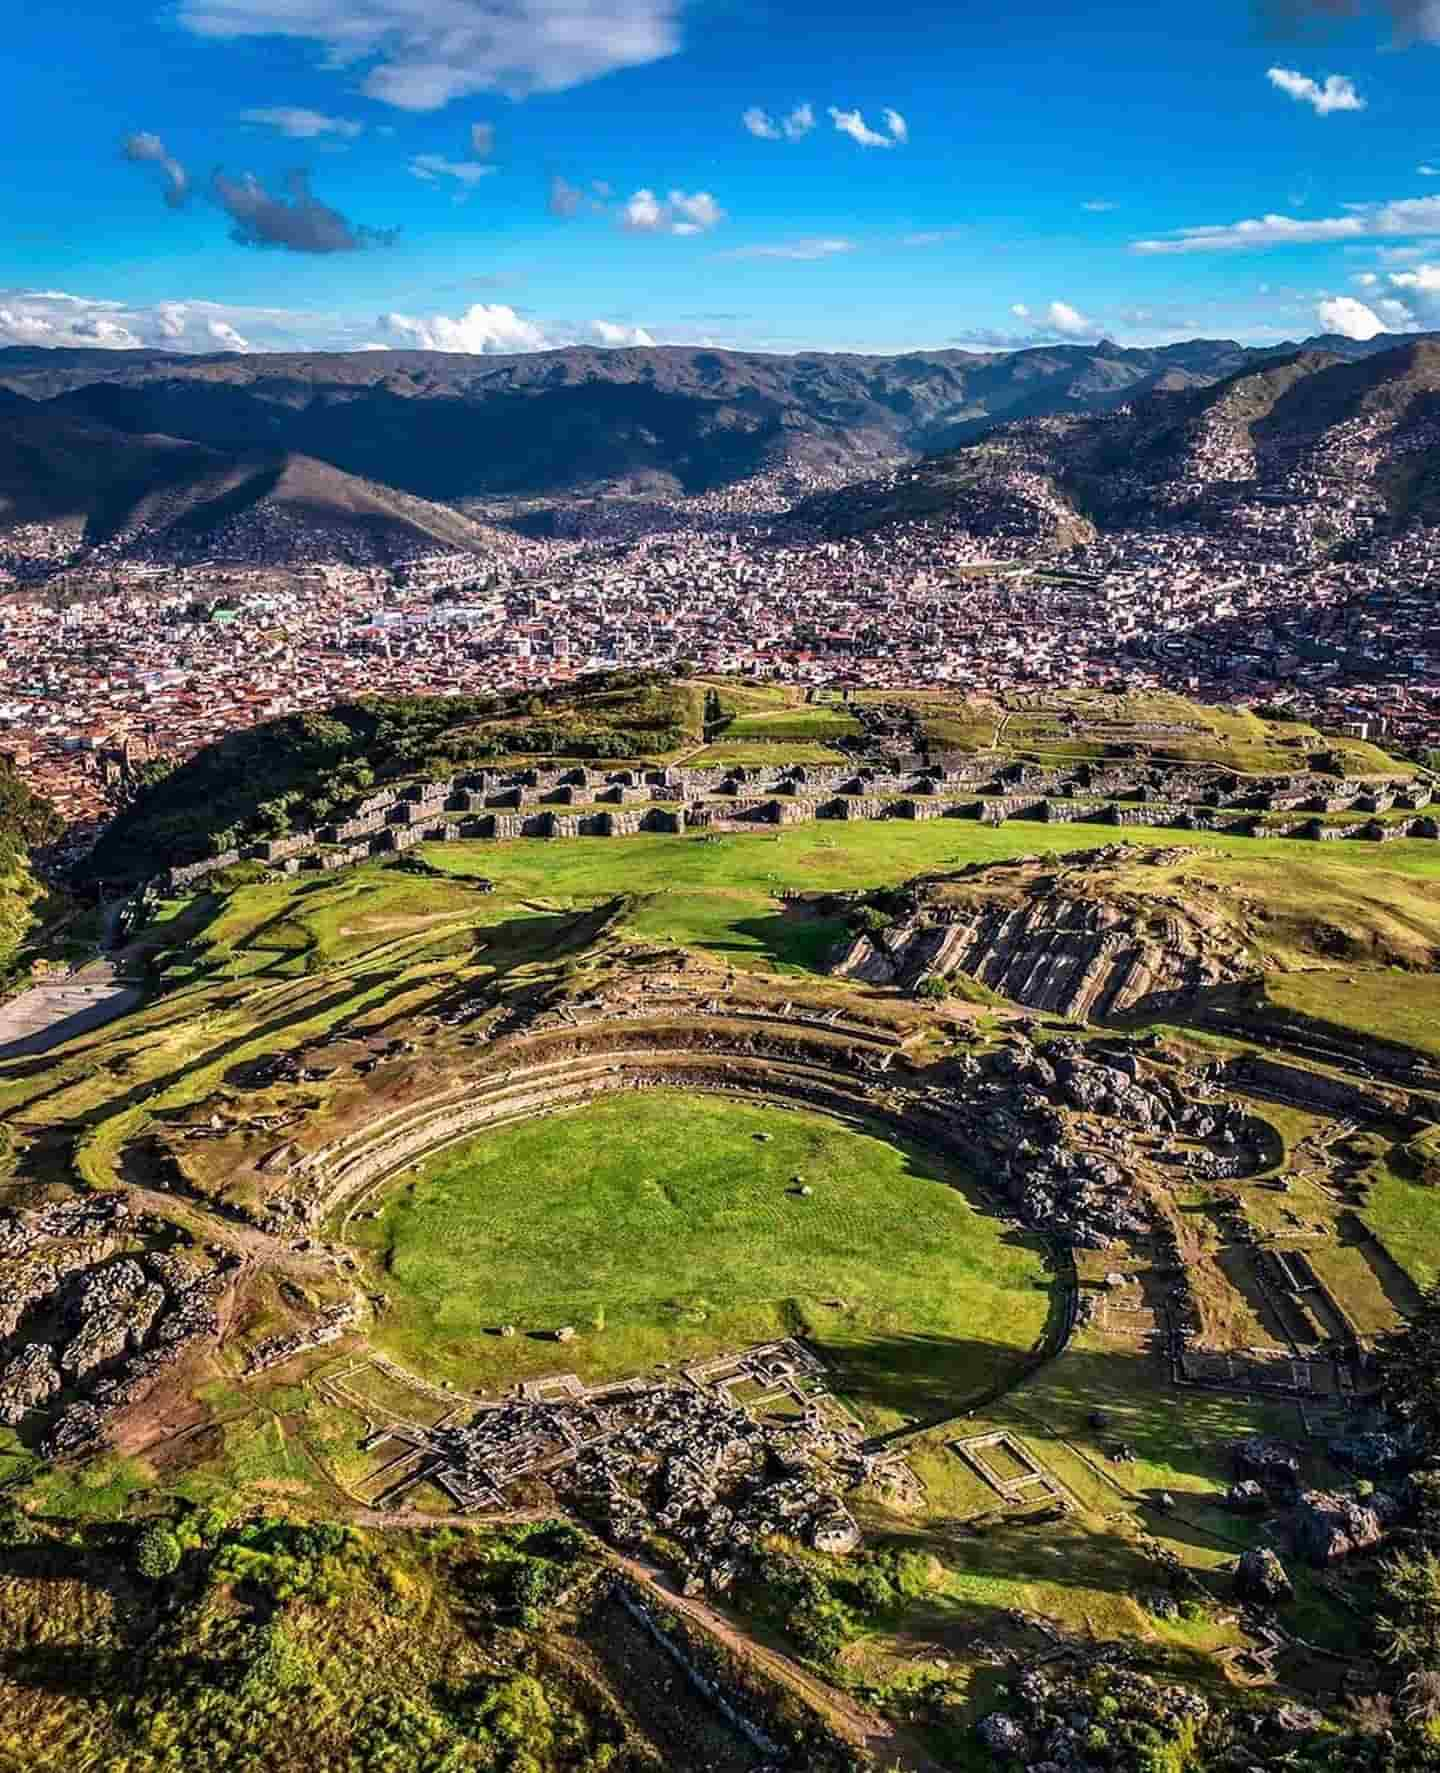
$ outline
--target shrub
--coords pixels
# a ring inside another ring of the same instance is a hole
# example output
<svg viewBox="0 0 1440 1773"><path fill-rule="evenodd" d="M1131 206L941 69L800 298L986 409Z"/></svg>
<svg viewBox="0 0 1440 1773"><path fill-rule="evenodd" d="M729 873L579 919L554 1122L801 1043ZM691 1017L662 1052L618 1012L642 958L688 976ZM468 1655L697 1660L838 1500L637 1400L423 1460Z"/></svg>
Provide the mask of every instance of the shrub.
<svg viewBox="0 0 1440 1773"><path fill-rule="evenodd" d="M153 1581L164 1580L178 1569L181 1559L181 1547L175 1534L167 1524L155 1523L144 1531L137 1543L135 1553L135 1566L139 1574Z"/></svg>

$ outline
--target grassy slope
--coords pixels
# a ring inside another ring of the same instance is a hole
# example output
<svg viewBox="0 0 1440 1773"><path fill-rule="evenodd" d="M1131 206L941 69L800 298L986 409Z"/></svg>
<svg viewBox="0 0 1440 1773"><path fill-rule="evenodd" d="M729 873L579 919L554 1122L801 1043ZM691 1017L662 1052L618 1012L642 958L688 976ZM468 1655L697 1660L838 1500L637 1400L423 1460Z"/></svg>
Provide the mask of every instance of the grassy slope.
<svg viewBox="0 0 1440 1773"><path fill-rule="evenodd" d="M702 738L703 695L698 687L643 673L607 673L590 677L540 696L368 697L317 713L294 715L234 733L148 785L101 838L91 867L99 878L144 876L172 863L195 860L237 843L324 822L349 809L377 785L490 766L515 753L528 760L558 752L577 758L663 756Z"/></svg>
<svg viewBox="0 0 1440 1773"><path fill-rule="evenodd" d="M1011 692L1001 701L973 702L961 692L941 689L930 691L861 691L859 700L901 702L917 708L930 743L968 751L988 747L1003 727L1003 743L1050 762L1103 758L1110 747L1138 746L1148 755L1179 762L1222 766L1249 773L1290 772L1305 767L1307 751L1333 752L1347 776L1409 774L1409 767L1388 757L1379 747L1362 741L1327 737L1306 723L1267 719L1247 709L1208 706L1162 690L1112 695L1099 692ZM1186 730L1161 733L1146 730L1157 726Z"/></svg>
<svg viewBox="0 0 1440 1773"><path fill-rule="evenodd" d="M618 1708L606 1685L550 1649L552 1632L563 1647L574 1620L549 1604L561 1587L588 1592L598 1566L581 1545L546 1530L501 1534L314 1532L280 1520L217 1530L214 1516L179 1516L183 1561L174 1578L147 1582L130 1567L138 1529L92 1526L61 1538L49 1532L9 1553L0 1580L0 1710L0 1766L36 1773L167 1773L180 1768L266 1769L266 1773L372 1773L397 1768L493 1773L523 1767L534 1773L608 1766L631 1773L654 1763L636 1742L633 1713ZM515 1630L514 1576L533 1567L546 1597L529 1632Z"/></svg>
<svg viewBox="0 0 1440 1773"><path fill-rule="evenodd" d="M1019 822L997 828L950 820L921 823L887 822L809 826L765 834L735 834L714 841L660 836L636 838L427 846L426 858L448 873L493 878L501 902L524 900L569 907L622 893L644 899L634 915L636 933L704 946L732 955L738 963L814 966L822 933L814 923L781 915L775 896L784 888L837 891L897 884L919 873L1034 854L1058 854L1115 843L1115 827L1074 825L1051 827ZM1305 865L1306 892L1389 892L1393 878L1406 894L1427 892L1440 875L1440 845L1404 840L1385 847L1342 841L1326 847L1323 862L1288 839L1234 839L1187 832L1183 845L1215 858L1208 872L1221 890L1246 883L1258 864L1268 864L1277 880L1297 861ZM1139 828L1125 835L1144 848L1177 848L1177 834Z"/></svg>
<svg viewBox="0 0 1440 1773"><path fill-rule="evenodd" d="M846 1130L824 1117L666 1092L594 1106L488 1135L423 1165L414 1191L393 1196L380 1221L357 1229L383 1252L381 1284L392 1298L379 1335L407 1365L470 1385L571 1369L605 1379L801 1330L838 1362L841 1387L857 1393L878 1425L946 1408L995 1381L1032 1347L1044 1327L1049 1291L1037 1247L970 1207L955 1175L926 1153ZM566 1323L578 1329L578 1341L563 1348L533 1336ZM509 1343L494 1334L506 1322L532 1335ZM790 1192L797 1174L815 1191L809 1199Z"/></svg>
<svg viewBox="0 0 1440 1773"><path fill-rule="evenodd" d="M0 987L4 984L34 920L35 907L43 893L30 868L29 846L58 838L63 825L49 804L31 792L7 764L0 763Z"/></svg>

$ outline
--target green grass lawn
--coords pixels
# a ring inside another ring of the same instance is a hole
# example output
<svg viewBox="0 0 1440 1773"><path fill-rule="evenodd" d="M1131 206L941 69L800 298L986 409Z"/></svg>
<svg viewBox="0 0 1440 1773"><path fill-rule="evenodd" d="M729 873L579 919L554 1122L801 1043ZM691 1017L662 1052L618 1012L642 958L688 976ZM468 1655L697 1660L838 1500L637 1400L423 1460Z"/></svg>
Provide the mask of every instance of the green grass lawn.
<svg viewBox="0 0 1440 1773"><path fill-rule="evenodd" d="M1363 1217L1384 1242L1389 1251L1419 1287L1429 1287L1440 1277L1440 1189L1405 1179L1384 1163L1377 1166Z"/></svg>
<svg viewBox="0 0 1440 1773"><path fill-rule="evenodd" d="M894 885L920 873L1035 854L1060 854L1115 843L1114 827L1074 825L1059 827L1017 822L996 828L966 820L886 821L811 825L774 832L722 836L718 841L691 836L428 845L422 853L436 868L458 876L484 876L496 882L495 905L539 900L556 907L586 905L622 893L640 898L633 916L637 934L715 949L742 963L812 969L816 953L815 926L780 914L776 896L785 888L840 891ZM1416 884L1440 879L1440 845L1415 840L1386 845L1382 858L1375 845L1343 841L1327 846L1323 859L1294 842L1185 833L1183 844L1215 858L1210 877L1220 887L1247 879L1255 862L1304 864L1308 903L1331 883L1338 896L1364 883L1370 895L1382 890L1387 876L1403 875ZM1125 834L1141 847L1174 847L1182 834L1141 828Z"/></svg>
<svg viewBox="0 0 1440 1773"><path fill-rule="evenodd" d="M1338 970L1274 975L1267 983L1267 994L1272 1003L1321 1024L1337 1024L1355 1032L1401 1043L1440 1057L1440 976L1390 968L1376 971Z"/></svg>
<svg viewBox="0 0 1440 1773"><path fill-rule="evenodd" d="M373 1248L390 1301L376 1338L409 1366L471 1387L573 1369L590 1378L617 1376L790 1333L807 1334L838 1364L839 1386L878 1427L943 1414L1013 1369L1045 1328L1052 1287L1038 1246L976 1209L959 1174L932 1155L848 1129L823 1116L666 1091L614 1100L494 1133L432 1159L376 1220L356 1226L355 1242ZM568 1323L578 1339L560 1347L547 1334ZM797 1174L814 1190L807 1199L792 1191ZM505 1323L518 1328L513 1340L494 1334Z"/></svg>
<svg viewBox="0 0 1440 1773"><path fill-rule="evenodd" d="M775 742L758 739L728 741L723 737L687 758L687 766L699 769L743 765L754 767L773 768L794 764L831 766L845 763L845 754L832 745L819 742Z"/></svg>
<svg viewBox="0 0 1440 1773"><path fill-rule="evenodd" d="M735 716L724 729L724 737L733 740L751 739L778 742L798 741L806 742L858 737L863 729L853 715L839 707L810 706L782 711L745 713Z"/></svg>

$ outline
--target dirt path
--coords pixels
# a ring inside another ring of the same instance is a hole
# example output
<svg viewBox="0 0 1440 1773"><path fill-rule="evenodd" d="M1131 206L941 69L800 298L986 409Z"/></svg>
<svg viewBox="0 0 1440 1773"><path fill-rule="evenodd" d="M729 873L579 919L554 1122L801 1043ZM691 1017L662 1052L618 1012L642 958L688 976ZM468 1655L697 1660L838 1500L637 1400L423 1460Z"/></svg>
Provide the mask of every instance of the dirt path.
<svg viewBox="0 0 1440 1773"><path fill-rule="evenodd" d="M250 1266L262 1261L283 1270L331 1276L339 1272L339 1259L323 1251L298 1252L286 1240L213 1211L186 1196L129 1182L120 1184L134 1206L184 1226L198 1235L202 1242L220 1243L245 1257Z"/></svg>
<svg viewBox="0 0 1440 1773"><path fill-rule="evenodd" d="M658 1568L615 1552L612 1559L653 1601L685 1617L776 1682L791 1689L840 1733L878 1758L886 1769L899 1768L908 1773L947 1773L945 1768L895 1725L863 1707L843 1693L818 1679L787 1655L761 1644L730 1618L705 1601L681 1595L666 1584Z"/></svg>

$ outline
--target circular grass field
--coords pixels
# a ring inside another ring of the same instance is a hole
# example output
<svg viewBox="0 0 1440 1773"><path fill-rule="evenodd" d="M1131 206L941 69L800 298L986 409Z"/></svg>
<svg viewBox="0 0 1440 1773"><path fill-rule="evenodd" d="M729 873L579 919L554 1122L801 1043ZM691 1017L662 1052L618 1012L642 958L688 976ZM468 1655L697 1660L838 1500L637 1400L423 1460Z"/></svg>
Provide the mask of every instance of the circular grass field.
<svg viewBox="0 0 1440 1773"><path fill-rule="evenodd" d="M1053 1285L1037 1242L992 1218L962 1172L928 1150L852 1129L823 1115L668 1090L623 1095L490 1133L437 1155L388 1197L378 1218L355 1226L354 1242L369 1251L388 1303L374 1339L413 1371L473 1389L568 1370L588 1380L619 1377L793 1333L809 1336L836 1363L839 1387L877 1428L945 1413L1017 1370L1046 1325ZM552 1333L568 1324L577 1336L560 1346Z"/></svg>

